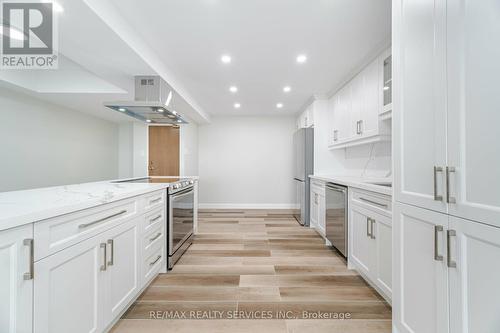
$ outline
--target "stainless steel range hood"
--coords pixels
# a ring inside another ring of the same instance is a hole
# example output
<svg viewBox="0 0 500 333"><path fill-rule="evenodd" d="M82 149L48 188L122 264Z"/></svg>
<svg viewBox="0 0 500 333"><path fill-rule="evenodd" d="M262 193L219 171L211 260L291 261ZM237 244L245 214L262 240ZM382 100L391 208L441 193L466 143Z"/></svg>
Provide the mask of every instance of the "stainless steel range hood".
<svg viewBox="0 0 500 333"><path fill-rule="evenodd" d="M173 110L173 101L175 92L160 76L135 76L135 101L113 101L104 103L105 106L113 110L130 116L145 122L163 124L188 124L174 108Z"/></svg>

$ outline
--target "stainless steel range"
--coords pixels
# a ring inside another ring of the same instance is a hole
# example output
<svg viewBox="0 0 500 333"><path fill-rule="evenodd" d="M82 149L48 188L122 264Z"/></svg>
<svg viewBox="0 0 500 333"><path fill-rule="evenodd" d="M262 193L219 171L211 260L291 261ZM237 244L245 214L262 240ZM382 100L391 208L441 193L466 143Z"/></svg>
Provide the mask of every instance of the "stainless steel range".
<svg viewBox="0 0 500 333"><path fill-rule="evenodd" d="M175 177L149 177L123 181L120 182L135 183L170 183L167 190L168 196L167 205L166 209L168 218L167 225L167 242L166 246L168 258L167 263L167 269L172 269L174 265L191 244L193 239L194 217L194 180L185 178Z"/></svg>

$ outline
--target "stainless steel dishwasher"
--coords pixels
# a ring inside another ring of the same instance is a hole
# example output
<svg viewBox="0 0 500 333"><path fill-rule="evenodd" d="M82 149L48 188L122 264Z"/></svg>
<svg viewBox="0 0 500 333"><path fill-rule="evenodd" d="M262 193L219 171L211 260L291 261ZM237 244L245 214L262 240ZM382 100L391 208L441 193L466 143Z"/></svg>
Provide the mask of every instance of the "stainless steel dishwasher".
<svg viewBox="0 0 500 333"><path fill-rule="evenodd" d="M347 214L348 210L347 207L348 203L347 198L347 187L340 185L331 183L327 183L326 188L326 237L339 252L345 257L347 257L347 251L348 247L347 243L348 239L348 219Z"/></svg>

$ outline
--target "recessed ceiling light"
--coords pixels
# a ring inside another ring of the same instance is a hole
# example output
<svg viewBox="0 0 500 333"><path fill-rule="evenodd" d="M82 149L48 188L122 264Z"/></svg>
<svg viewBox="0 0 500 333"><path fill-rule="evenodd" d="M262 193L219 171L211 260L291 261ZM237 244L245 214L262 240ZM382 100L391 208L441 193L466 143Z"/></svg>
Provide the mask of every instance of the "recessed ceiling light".
<svg viewBox="0 0 500 333"><path fill-rule="evenodd" d="M278 103L277 102L276 107L280 109L283 108L283 104L282 103Z"/></svg>
<svg viewBox="0 0 500 333"><path fill-rule="evenodd" d="M287 93L291 91L291 87L289 86L285 86L283 89L284 92Z"/></svg>
<svg viewBox="0 0 500 333"><path fill-rule="evenodd" d="M237 109L241 107L241 104L239 103L235 103L234 105L234 109L235 108Z"/></svg>
<svg viewBox="0 0 500 333"><path fill-rule="evenodd" d="M173 110L172 113L172 114L177 115L177 111Z"/></svg>
<svg viewBox="0 0 500 333"><path fill-rule="evenodd" d="M161 113L165 111L164 110L163 108L158 108L157 111Z"/></svg>
<svg viewBox="0 0 500 333"><path fill-rule="evenodd" d="M177 120L178 123L182 123L182 120L178 119L180 120Z"/></svg>
<svg viewBox="0 0 500 333"><path fill-rule="evenodd" d="M124 112L127 110L124 108L118 108L118 111Z"/></svg>
<svg viewBox="0 0 500 333"><path fill-rule="evenodd" d="M221 57L221 61L226 64L232 63L231 62L231 56L227 55L222 55Z"/></svg>
<svg viewBox="0 0 500 333"><path fill-rule="evenodd" d="M235 93L239 90L238 89L236 86L232 86L229 88L230 92Z"/></svg>
<svg viewBox="0 0 500 333"><path fill-rule="evenodd" d="M146 119L147 124L148 123L151 123L151 120L150 119Z"/></svg>
<svg viewBox="0 0 500 333"><path fill-rule="evenodd" d="M303 54L299 55L298 55L296 59L297 63L305 63L307 60L307 56Z"/></svg>

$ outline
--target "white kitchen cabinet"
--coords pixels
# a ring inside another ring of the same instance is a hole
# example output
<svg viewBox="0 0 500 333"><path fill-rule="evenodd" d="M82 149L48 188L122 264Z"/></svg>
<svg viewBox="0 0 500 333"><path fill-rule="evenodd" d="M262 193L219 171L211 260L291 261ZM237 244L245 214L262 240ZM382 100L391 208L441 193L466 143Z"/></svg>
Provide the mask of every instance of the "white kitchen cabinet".
<svg viewBox="0 0 500 333"><path fill-rule="evenodd" d="M65 249L35 263L36 276L34 281L34 333L80 333L101 332L104 328L104 308L105 296L107 256L106 257L107 246L106 239L99 235Z"/></svg>
<svg viewBox="0 0 500 333"><path fill-rule="evenodd" d="M500 332L500 322L499 318L500 308L500 289L498 285L500 278L500 228L485 225L454 217L450 217L449 229L456 234L450 237L450 258L451 266L455 263L456 267L449 267L450 309L450 332L455 333L495 333Z"/></svg>
<svg viewBox="0 0 500 333"><path fill-rule="evenodd" d="M314 108L313 104L311 104L301 113L297 119L297 128L306 128L313 127L314 123Z"/></svg>
<svg viewBox="0 0 500 333"><path fill-rule="evenodd" d="M350 227L351 229L351 254L350 256L351 262L355 264L356 268L367 276L374 276L377 262L376 243L373 238L373 221L367 216L371 213L362 208L352 204L349 214L351 221Z"/></svg>
<svg viewBox="0 0 500 333"><path fill-rule="evenodd" d="M485 36L500 36L500 20L498 16L499 8L499 0L487 0L479 1L464 0L460 1L447 1L447 60L448 88L447 92L448 102L448 160L447 165L455 171L449 173L450 201L449 214L482 222L500 227L500 178L498 173L500 169L500 143L498 125L500 121L500 95L498 87L498 79L500 75L500 43Z"/></svg>
<svg viewBox="0 0 500 333"><path fill-rule="evenodd" d="M310 215L310 227L315 229L325 238L325 221L326 217L325 202L325 193L324 182L312 181L311 188L311 196L310 200L311 204Z"/></svg>
<svg viewBox="0 0 500 333"><path fill-rule="evenodd" d="M389 295L392 299L392 255L393 257L392 248L392 219L384 216L378 216L374 220L374 228L373 233L376 240L376 256L377 260L376 265L375 277L378 287L382 290L385 295Z"/></svg>
<svg viewBox="0 0 500 333"><path fill-rule="evenodd" d="M448 333L448 286L446 248L446 233L448 225L448 215L404 204L396 203L394 207L394 229L393 238L395 251L394 256L393 323L399 333Z"/></svg>
<svg viewBox="0 0 500 333"><path fill-rule="evenodd" d="M30 224L0 232L0 332L11 333L27 333L32 332L32 314L33 304L32 300L33 284L32 268L33 225Z"/></svg>
<svg viewBox="0 0 500 333"><path fill-rule="evenodd" d="M400 0L394 2L395 24L393 39L393 65L395 69L393 75L393 87L394 159L395 163L394 194L397 201L431 209L440 212L446 212L444 177L444 169L446 165L446 103L445 28L444 24L445 14L445 2L434 0Z"/></svg>
<svg viewBox="0 0 500 333"><path fill-rule="evenodd" d="M139 229L142 219L134 219L119 226L111 230L104 235L108 248L108 256L107 260L105 297L106 301L104 318L106 326L113 322L135 297L141 287L139 283L140 279L140 267L139 263L140 257L140 252Z"/></svg>
<svg viewBox="0 0 500 333"><path fill-rule="evenodd" d="M383 85L381 83L381 76L382 72L381 67L380 55L369 64L340 89L329 101L329 105L331 116L329 147L333 149L349 147L351 146L390 139L390 123L382 121L379 116L382 106L381 102Z"/></svg>

